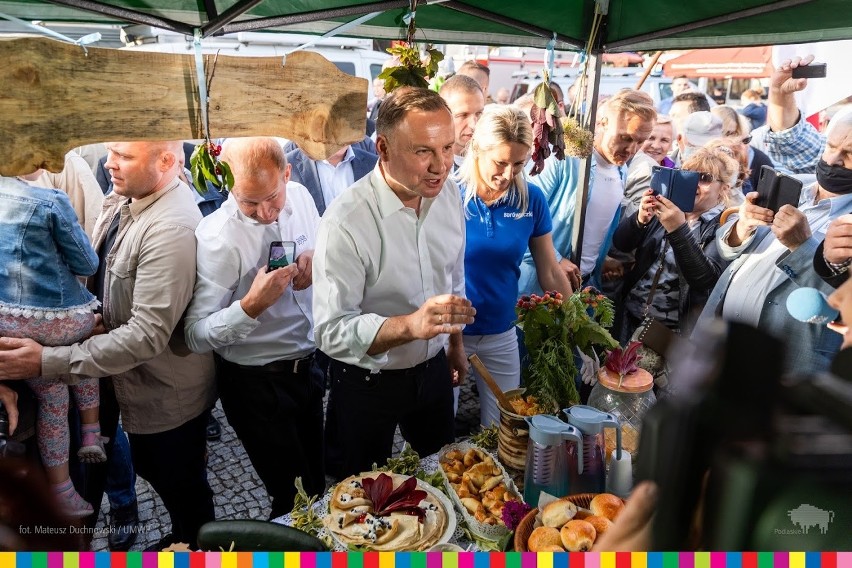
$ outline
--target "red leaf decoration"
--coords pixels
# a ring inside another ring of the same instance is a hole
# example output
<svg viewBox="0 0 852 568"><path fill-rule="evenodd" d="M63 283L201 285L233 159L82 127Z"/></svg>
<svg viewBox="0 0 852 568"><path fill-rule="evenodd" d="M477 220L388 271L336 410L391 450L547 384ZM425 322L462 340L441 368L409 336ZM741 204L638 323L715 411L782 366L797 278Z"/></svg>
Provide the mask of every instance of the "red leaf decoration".
<svg viewBox="0 0 852 568"><path fill-rule="evenodd" d="M362 485L367 497L373 504L375 517L386 516L395 511L404 512L414 515L422 522L425 517L425 512L418 504L427 497L426 491L416 489L417 479L411 476L394 491L392 478L385 473L381 473L374 479L365 477L362 481Z"/></svg>
<svg viewBox="0 0 852 568"><path fill-rule="evenodd" d="M625 349L617 348L610 350L607 355L605 363L605 367L609 370L618 374L621 380L626 375L635 372L638 368L638 363L642 356L639 354L638 350L643 344L638 341L632 341Z"/></svg>

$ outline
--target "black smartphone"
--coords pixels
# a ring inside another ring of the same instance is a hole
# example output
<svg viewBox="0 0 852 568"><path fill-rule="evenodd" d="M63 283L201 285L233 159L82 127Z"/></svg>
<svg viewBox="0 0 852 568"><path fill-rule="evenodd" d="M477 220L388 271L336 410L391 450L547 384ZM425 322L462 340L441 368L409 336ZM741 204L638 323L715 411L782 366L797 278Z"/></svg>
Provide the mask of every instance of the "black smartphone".
<svg viewBox="0 0 852 568"><path fill-rule="evenodd" d="M293 241L274 241L270 244L268 262L268 270L270 271L285 267L294 262L295 256L295 251L296 243Z"/></svg>
<svg viewBox="0 0 852 568"><path fill-rule="evenodd" d="M800 197L804 182L790 176L778 172L771 167L764 165L761 169L756 190L760 194L755 204L772 210L775 214L783 205L787 204L798 207Z"/></svg>
<svg viewBox="0 0 852 568"><path fill-rule="evenodd" d="M698 188L700 173L658 166L653 166L650 185L655 194L659 194L673 202L682 212L687 213L693 211Z"/></svg>
<svg viewBox="0 0 852 568"><path fill-rule="evenodd" d="M827 63L811 63L811 64L802 66L802 65L792 69L792 78L825 78L827 74Z"/></svg>

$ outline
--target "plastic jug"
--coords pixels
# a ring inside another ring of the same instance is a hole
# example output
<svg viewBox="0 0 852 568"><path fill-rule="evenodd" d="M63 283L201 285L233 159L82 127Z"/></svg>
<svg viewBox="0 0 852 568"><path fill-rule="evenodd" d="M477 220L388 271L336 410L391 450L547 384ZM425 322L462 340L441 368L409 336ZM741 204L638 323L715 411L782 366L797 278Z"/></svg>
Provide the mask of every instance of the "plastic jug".
<svg viewBox="0 0 852 568"><path fill-rule="evenodd" d="M567 441L572 440L582 448L581 433L574 427L551 415L538 415L524 418L529 425L529 437L524 484L524 501L536 507L542 491L558 497L568 494Z"/></svg>
<svg viewBox="0 0 852 568"><path fill-rule="evenodd" d="M568 422L581 432L581 441L576 443L567 443L567 462L570 493L601 493L605 491L606 481L605 450L604 428L611 427L616 429L616 457L620 460L622 451L621 442L621 428L618 419L612 414L603 412L593 407L582 405L576 405L562 411Z"/></svg>

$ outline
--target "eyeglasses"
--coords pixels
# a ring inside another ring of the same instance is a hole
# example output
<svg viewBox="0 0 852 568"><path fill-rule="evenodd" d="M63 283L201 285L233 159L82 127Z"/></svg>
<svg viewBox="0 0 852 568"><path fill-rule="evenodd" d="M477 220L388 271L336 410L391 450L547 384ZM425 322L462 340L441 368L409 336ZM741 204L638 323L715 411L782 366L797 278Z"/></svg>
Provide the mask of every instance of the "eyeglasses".
<svg viewBox="0 0 852 568"><path fill-rule="evenodd" d="M705 172L699 172L699 184L708 185L716 181L723 183L722 179L714 178L712 174Z"/></svg>

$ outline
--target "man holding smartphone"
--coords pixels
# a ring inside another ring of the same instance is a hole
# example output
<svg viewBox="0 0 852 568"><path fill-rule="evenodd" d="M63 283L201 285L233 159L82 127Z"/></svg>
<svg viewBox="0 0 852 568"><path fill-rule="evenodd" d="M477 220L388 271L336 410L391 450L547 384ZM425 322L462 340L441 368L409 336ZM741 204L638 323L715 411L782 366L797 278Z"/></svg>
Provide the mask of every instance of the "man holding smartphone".
<svg viewBox="0 0 852 568"><path fill-rule="evenodd" d="M311 272L315 233L320 219L313 199L303 186L289 182L290 167L278 142L271 138L241 138L225 141L221 155L234 172L234 185L226 202L200 223L195 235L198 241L197 282L185 322L186 342L194 352L215 352L218 390L227 419L242 442L272 501L271 519L291 511L295 494L294 479L300 476L309 495L324 491L323 443L322 376L314 362Z"/></svg>

